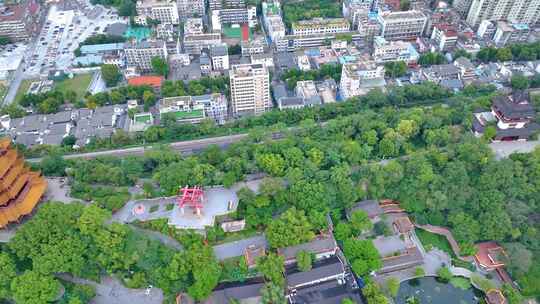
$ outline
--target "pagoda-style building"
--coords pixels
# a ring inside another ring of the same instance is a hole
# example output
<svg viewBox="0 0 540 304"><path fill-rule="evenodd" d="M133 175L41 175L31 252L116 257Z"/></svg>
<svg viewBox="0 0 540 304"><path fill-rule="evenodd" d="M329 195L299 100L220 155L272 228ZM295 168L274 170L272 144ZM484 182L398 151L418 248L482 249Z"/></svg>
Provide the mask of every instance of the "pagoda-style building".
<svg viewBox="0 0 540 304"><path fill-rule="evenodd" d="M29 214L35 207L44 193L47 187L47 181L37 172L32 172L25 164L22 156L15 149L11 148L11 140L8 137L0 138L0 228L5 227L8 223L16 221L22 216Z"/></svg>

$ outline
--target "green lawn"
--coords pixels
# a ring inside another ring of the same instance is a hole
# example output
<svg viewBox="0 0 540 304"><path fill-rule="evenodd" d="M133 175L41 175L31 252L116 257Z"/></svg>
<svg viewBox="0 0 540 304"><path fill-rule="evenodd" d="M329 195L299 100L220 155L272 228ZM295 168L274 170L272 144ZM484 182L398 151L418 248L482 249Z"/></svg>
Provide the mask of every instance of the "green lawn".
<svg viewBox="0 0 540 304"><path fill-rule="evenodd" d="M27 79L22 81L17 91L14 102L19 103L28 90L32 82L37 81L36 79Z"/></svg>
<svg viewBox="0 0 540 304"><path fill-rule="evenodd" d="M451 258L455 258L455 255L450 245L447 240L444 236L432 233L422 229L415 229L416 234L427 251L431 246L431 248L435 247L449 254Z"/></svg>
<svg viewBox="0 0 540 304"><path fill-rule="evenodd" d="M55 88L60 91L64 92L68 90L72 90L76 92L78 99L83 98L89 86L93 76L93 74L80 74L75 76L71 79L67 78L64 80L60 81L55 84Z"/></svg>

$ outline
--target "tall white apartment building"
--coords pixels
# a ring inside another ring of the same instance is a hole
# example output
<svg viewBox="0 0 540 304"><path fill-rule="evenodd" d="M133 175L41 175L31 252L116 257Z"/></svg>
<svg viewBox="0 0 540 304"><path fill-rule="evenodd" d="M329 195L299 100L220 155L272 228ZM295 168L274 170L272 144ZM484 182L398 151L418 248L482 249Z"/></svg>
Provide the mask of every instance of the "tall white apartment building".
<svg viewBox="0 0 540 304"><path fill-rule="evenodd" d="M194 17L201 17L205 15L205 1L203 0L177 0L178 13L180 18L184 20L184 19Z"/></svg>
<svg viewBox="0 0 540 304"><path fill-rule="evenodd" d="M383 65L375 65L375 62L356 62L356 63L343 64L340 82L340 94L343 99L347 99L353 97L363 95L367 93L374 88L383 88L386 84L384 77L385 70Z"/></svg>
<svg viewBox="0 0 540 304"><path fill-rule="evenodd" d="M411 11L395 12L384 12L378 16L379 23L381 24L381 36L388 40L412 40L422 35L427 21L427 18L423 12L416 10L409 10Z"/></svg>
<svg viewBox="0 0 540 304"><path fill-rule="evenodd" d="M142 23L145 23L146 21L144 17L150 18L158 21L164 24L172 24L176 25L179 24L179 16L178 12L177 3L173 0L138 0L136 6L136 10L139 17Z"/></svg>
<svg viewBox="0 0 540 304"><path fill-rule="evenodd" d="M374 47L373 56L374 60L378 63L390 62L395 61L403 61L409 63L415 62L419 59L419 54L411 43L403 41L388 41L380 36L374 37Z"/></svg>
<svg viewBox="0 0 540 304"><path fill-rule="evenodd" d="M274 41L285 36L286 32L284 23L282 19L280 6L279 2L263 2L262 4L263 22L269 37L271 41Z"/></svg>
<svg viewBox="0 0 540 304"><path fill-rule="evenodd" d="M292 24L292 34L301 36L306 35L337 33L350 32L350 24L346 19L342 18L315 18L310 20L304 20L296 22Z"/></svg>
<svg viewBox="0 0 540 304"><path fill-rule="evenodd" d="M521 23L531 25L533 25L538 22L540 15L540 0L473 0L467 15L466 21L473 27L477 27L481 21L486 20L496 21L505 20L514 23Z"/></svg>
<svg viewBox="0 0 540 304"><path fill-rule="evenodd" d="M466 18L473 1L474 0L454 0L452 4L453 7L460 16L460 17L465 19Z"/></svg>
<svg viewBox="0 0 540 304"><path fill-rule="evenodd" d="M156 41L144 41L137 43L127 43L125 47L125 54L128 67L135 67L142 72L148 72L152 71L152 67L151 62L152 58L157 57L167 60L168 54L166 45L165 41L158 40Z"/></svg>
<svg viewBox="0 0 540 304"><path fill-rule="evenodd" d="M271 108L270 85L269 72L266 66L262 64L240 64L238 65L233 65L229 71L231 96L231 108L233 116L238 116L254 114L256 115L261 114Z"/></svg>

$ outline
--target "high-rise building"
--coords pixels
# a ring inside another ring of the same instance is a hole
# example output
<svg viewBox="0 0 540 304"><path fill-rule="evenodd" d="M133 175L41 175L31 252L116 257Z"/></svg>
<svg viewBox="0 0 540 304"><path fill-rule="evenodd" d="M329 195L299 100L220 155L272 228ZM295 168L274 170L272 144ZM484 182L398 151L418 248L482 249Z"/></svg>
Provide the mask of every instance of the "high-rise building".
<svg viewBox="0 0 540 304"><path fill-rule="evenodd" d="M205 1L203 0L177 0L177 4L179 17L183 20L193 17L201 17L205 15Z"/></svg>
<svg viewBox="0 0 540 304"><path fill-rule="evenodd" d="M0 2L0 36L7 37L13 40L19 40L31 38L33 32L39 31L37 18L39 17L40 6L38 2L34 0L22 1L18 4L8 5L4 5Z"/></svg>
<svg viewBox="0 0 540 304"><path fill-rule="evenodd" d="M127 43L125 47L125 51L126 59L128 67L136 67L142 72L148 72L152 71L152 63L151 65L152 58L157 57L167 60L168 53L165 41L159 40L155 41L143 41L136 43Z"/></svg>
<svg viewBox="0 0 540 304"><path fill-rule="evenodd" d="M250 115L254 114L256 115L261 114L272 107L270 92L270 85L269 72L266 66L262 64L241 64L237 65L233 65L229 71L231 96L231 109L234 116Z"/></svg>
<svg viewBox="0 0 540 304"><path fill-rule="evenodd" d="M262 19L270 40L274 41L285 36L286 32L284 23L282 19L280 6L279 2L262 2Z"/></svg>
<svg viewBox="0 0 540 304"><path fill-rule="evenodd" d="M179 17L177 3L173 0L139 0L136 5L136 9L139 19L143 23L147 22L145 17L157 20L163 24L179 24Z"/></svg>
<svg viewBox="0 0 540 304"><path fill-rule="evenodd" d="M422 35L428 18L421 11L415 10L409 10L411 11L395 12L384 12L378 16L379 23L381 24L381 36L388 40L413 40Z"/></svg>
<svg viewBox="0 0 540 304"><path fill-rule="evenodd" d="M455 0L452 5L456 11L461 17L462 18L466 18L469 10L473 1L474 0Z"/></svg>
<svg viewBox="0 0 540 304"><path fill-rule="evenodd" d="M23 157L18 153L16 149L11 148L11 141L8 137L0 139L0 228L5 227L8 223L17 221L20 217L31 213L43 195L47 187L47 181L37 172L32 172L25 164Z"/></svg>
<svg viewBox="0 0 540 304"><path fill-rule="evenodd" d="M533 25L536 24L540 16L540 0L473 0L467 15L466 21L473 27L477 27L483 20L498 21L508 21L514 23Z"/></svg>

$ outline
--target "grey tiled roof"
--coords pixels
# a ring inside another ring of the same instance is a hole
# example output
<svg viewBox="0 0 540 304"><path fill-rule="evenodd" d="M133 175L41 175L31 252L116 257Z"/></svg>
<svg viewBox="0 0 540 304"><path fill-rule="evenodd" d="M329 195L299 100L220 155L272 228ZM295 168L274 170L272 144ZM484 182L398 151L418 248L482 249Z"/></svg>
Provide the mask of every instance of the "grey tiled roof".
<svg viewBox="0 0 540 304"><path fill-rule="evenodd" d="M331 234L324 236L320 236L313 240L309 242L301 244L280 249L278 249L278 253L284 256L286 260L295 259L298 252L302 251L306 251L312 253L320 253L327 252L333 250L337 248L337 244L335 240Z"/></svg>

